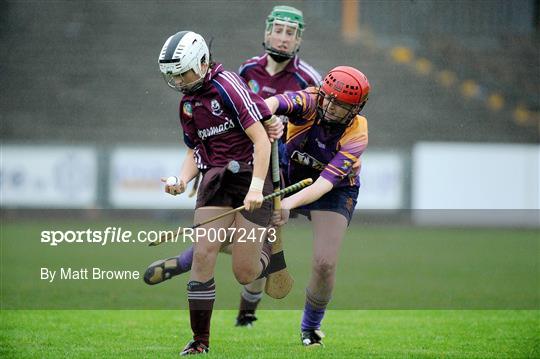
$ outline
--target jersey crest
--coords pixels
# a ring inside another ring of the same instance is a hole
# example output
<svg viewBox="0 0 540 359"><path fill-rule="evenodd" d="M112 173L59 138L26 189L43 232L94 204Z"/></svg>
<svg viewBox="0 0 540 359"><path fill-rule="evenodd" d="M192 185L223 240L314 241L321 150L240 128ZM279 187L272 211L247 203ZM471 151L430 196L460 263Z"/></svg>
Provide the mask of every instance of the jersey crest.
<svg viewBox="0 0 540 359"><path fill-rule="evenodd" d="M292 160L300 164L305 166L310 167L318 171L323 171L326 166L327 165L323 163L312 156L306 153L296 150L292 153L291 158Z"/></svg>
<svg viewBox="0 0 540 359"><path fill-rule="evenodd" d="M250 88L254 93L258 93L260 89L259 85L257 81L253 79L252 79L248 81L248 85Z"/></svg>
<svg viewBox="0 0 540 359"><path fill-rule="evenodd" d="M216 116L220 116L223 112L219 103L216 99L212 99L214 100L211 100L211 104L212 114L214 114Z"/></svg>
<svg viewBox="0 0 540 359"><path fill-rule="evenodd" d="M184 115L186 115L188 117L192 117L193 113L191 104L190 102L186 102L183 104L183 108L182 110Z"/></svg>

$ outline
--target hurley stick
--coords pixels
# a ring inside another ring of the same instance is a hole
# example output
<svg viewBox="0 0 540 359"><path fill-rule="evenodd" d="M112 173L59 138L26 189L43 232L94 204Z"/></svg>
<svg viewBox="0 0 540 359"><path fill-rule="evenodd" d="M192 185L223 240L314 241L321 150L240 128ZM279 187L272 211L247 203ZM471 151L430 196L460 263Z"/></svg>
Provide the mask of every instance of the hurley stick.
<svg viewBox="0 0 540 359"><path fill-rule="evenodd" d="M267 279L265 287L265 292L271 297L277 299L283 298L289 293L292 288L294 281L287 269L284 254L281 233L281 227L276 227L276 239L272 244L272 254L269 266ZM272 166L272 178L274 189L274 193L280 193L280 187L279 155L278 146L278 142L276 139L272 144L272 152L271 156ZM281 210L281 199L279 195L274 198L274 209L278 211Z"/></svg>
<svg viewBox="0 0 540 359"><path fill-rule="evenodd" d="M264 201L270 200L299 190L312 184L313 182L312 178L308 178L303 180L285 188L279 191L268 195L263 198ZM241 211L245 209L245 206L241 206L236 208L235 208L228 211L187 228L195 229L196 228L214 221L224 217ZM160 237L159 241L149 243L149 246L156 246L164 242L171 241L174 239L174 233L172 230L167 232L167 234ZM176 236L182 234L185 228L179 226L176 232Z"/></svg>

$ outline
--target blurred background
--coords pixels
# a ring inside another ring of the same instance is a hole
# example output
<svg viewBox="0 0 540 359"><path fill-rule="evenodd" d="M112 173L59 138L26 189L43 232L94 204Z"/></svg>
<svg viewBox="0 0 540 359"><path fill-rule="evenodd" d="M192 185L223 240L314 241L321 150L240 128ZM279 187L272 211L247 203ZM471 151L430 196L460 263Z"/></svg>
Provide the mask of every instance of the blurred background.
<svg viewBox="0 0 540 359"><path fill-rule="evenodd" d="M185 149L178 120L178 94L170 90L161 78L156 59L167 36L188 28L212 40L211 51L215 60L234 72L244 60L263 53L262 43L265 18L276 4L292 5L304 11L306 28L299 56L323 74L336 65L353 65L365 72L373 88L365 111L370 127L370 144L363 160L363 184L357 209L401 211L411 209L484 209L538 210L539 206L540 46L540 0L446 1L442 0L346 1L215 1L0 1L1 122L2 158L0 181L3 208L192 208L193 199L169 199L161 193L159 177L176 174ZM40 197L27 189L40 188Z"/></svg>
<svg viewBox="0 0 540 359"><path fill-rule="evenodd" d="M100 246L92 244L51 246L38 242L42 230L101 230L111 225L125 230L173 228L191 223L195 199L184 196L165 196L159 177L177 174L185 151L178 116L179 94L167 88L159 72L156 58L168 36L186 28L201 33L211 43L213 58L235 72L244 60L263 53L262 44L265 20L274 5L286 4L303 10L306 27L299 56L323 74L336 65L354 65L366 74L373 87L364 113L369 122L369 147L362 157L361 189L356 212L343 245L334 308L538 308L540 169L540 37L540 0L304 1L0 1L1 151L0 175L3 308L145 308L176 307L181 299L177 286L187 278L163 284L158 293L140 281L42 283L37 275L41 267L96 266L144 271L146 264L177 254L181 247L170 244L148 249L145 244ZM284 229L289 268L298 282L287 302L264 301L267 307L300 308L309 274L311 230L306 219L292 220ZM218 308L236 309L239 290L230 274L230 257L219 255L216 273L221 287Z"/></svg>

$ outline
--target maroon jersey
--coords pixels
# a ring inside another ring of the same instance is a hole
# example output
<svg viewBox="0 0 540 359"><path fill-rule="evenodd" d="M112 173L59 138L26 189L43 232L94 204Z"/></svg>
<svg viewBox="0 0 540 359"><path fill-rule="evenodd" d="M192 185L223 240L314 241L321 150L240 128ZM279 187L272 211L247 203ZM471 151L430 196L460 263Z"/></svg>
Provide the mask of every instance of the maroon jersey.
<svg viewBox="0 0 540 359"><path fill-rule="evenodd" d="M222 64L216 64L208 71L202 88L192 95L185 95L180 102L180 119L184 134L184 141L187 146L194 150L195 160L198 168L204 170L213 167L224 167L232 160L251 163L253 159L253 143L244 131L258 121L265 120L271 117L271 113L263 99L249 90L238 74L223 70Z"/></svg>
<svg viewBox="0 0 540 359"><path fill-rule="evenodd" d="M310 86L319 86L321 79L320 74L296 55L287 65L284 70L272 76L265 70L269 56L265 54L261 56L251 58L242 64L239 69L239 74L245 81L252 90L263 98L267 98L288 91L298 91Z"/></svg>

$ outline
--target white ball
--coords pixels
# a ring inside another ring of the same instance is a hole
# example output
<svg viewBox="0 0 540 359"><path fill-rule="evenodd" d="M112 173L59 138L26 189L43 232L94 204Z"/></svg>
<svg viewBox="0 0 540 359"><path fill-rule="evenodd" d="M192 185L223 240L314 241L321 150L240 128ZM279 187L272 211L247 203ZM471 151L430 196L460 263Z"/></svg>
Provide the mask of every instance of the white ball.
<svg viewBox="0 0 540 359"><path fill-rule="evenodd" d="M178 184L178 178L175 176L171 176L167 178L166 183L169 186L173 186Z"/></svg>

